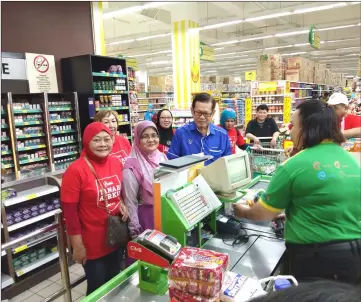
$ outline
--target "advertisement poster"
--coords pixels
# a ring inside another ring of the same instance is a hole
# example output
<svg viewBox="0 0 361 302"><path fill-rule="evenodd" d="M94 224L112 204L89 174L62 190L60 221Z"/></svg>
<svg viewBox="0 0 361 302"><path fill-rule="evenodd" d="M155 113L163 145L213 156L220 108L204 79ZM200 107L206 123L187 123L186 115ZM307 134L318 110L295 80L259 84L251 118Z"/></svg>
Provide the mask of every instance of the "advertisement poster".
<svg viewBox="0 0 361 302"><path fill-rule="evenodd" d="M44 92L51 93L58 93L58 89L57 78L56 73L55 60L53 55L45 55L39 54L27 53L25 54L26 60L26 67L29 84L29 89L30 93L40 93Z"/></svg>

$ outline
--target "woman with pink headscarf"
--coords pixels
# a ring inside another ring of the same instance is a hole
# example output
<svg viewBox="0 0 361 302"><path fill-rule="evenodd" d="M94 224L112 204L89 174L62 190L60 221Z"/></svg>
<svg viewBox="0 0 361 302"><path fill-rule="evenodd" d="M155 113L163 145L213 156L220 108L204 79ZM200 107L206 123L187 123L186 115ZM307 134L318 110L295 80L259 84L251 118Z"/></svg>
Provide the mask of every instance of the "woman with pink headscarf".
<svg viewBox="0 0 361 302"><path fill-rule="evenodd" d="M123 171L123 199L128 209L129 215L129 232L132 239L135 238L146 229L154 229L153 198L153 169L159 167L159 163L167 160L166 156L158 150L159 140L159 133L154 123L149 121L144 121L138 123L134 129L134 141L131 153L124 166Z"/></svg>

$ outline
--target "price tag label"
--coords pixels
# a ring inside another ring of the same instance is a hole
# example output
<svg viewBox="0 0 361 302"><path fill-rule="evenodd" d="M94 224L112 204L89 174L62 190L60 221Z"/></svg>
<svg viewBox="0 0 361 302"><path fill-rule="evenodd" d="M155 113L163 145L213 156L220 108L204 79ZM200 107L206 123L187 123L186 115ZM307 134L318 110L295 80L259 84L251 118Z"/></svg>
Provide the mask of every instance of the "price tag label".
<svg viewBox="0 0 361 302"><path fill-rule="evenodd" d="M21 269L21 271L18 271L17 274L19 277L25 274L24 273Z"/></svg>
<svg viewBox="0 0 361 302"><path fill-rule="evenodd" d="M23 251L29 248L28 247L27 245L23 245L14 249L14 253L18 253Z"/></svg>
<svg viewBox="0 0 361 302"><path fill-rule="evenodd" d="M284 100L283 113L284 111L283 118L284 124L286 124L290 123L291 117L291 97L285 97Z"/></svg>
<svg viewBox="0 0 361 302"><path fill-rule="evenodd" d="M51 249L51 251L52 253L57 252L58 248L57 250L57 247L55 247Z"/></svg>
<svg viewBox="0 0 361 302"><path fill-rule="evenodd" d="M27 113L29 111L25 110L21 110L22 113Z"/></svg>
<svg viewBox="0 0 361 302"><path fill-rule="evenodd" d="M245 103L245 127L246 127L249 121L252 120L252 102L251 98L246 98Z"/></svg>
<svg viewBox="0 0 361 302"><path fill-rule="evenodd" d="M27 200L35 199L37 196L37 195L35 192L34 194L30 194L25 197L26 201Z"/></svg>

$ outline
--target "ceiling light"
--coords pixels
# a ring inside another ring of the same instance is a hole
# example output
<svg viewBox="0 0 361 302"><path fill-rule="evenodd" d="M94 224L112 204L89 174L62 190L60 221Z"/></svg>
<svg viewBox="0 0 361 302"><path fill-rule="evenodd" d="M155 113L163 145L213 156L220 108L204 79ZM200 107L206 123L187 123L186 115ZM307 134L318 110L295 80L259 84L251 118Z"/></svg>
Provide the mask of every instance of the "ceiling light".
<svg viewBox="0 0 361 302"><path fill-rule="evenodd" d="M263 50L270 50L274 49L289 48L294 46L292 45L287 45L283 46L279 46L273 47L264 48Z"/></svg>
<svg viewBox="0 0 361 302"><path fill-rule="evenodd" d="M109 46L107 45L113 45L122 44L135 42L135 39L129 39L131 40L127 40L115 42L108 43L105 45Z"/></svg>
<svg viewBox="0 0 361 302"><path fill-rule="evenodd" d="M136 55L134 55L128 56L132 58L138 57L142 57L154 55L158 54L171 53L172 53L172 50L168 50L164 51L161 51L152 53L148 53Z"/></svg>
<svg viewBox="0 0 361 302"><path fill-rule="evenodd" d="M307 43L301 43L299 44L295 44L292 46L297 47L308 46L311 44Z"/></svg>
<svg viewBox="0 0 361 302"><path fill-rule="evenodd" d="M221 23L210 25L205 26L194 29L195 30L201 31L202 30L214 29L217 28L227 26L239 24L245 21L243 20L234 20L236 21L232 21Z"/></svg>
<svg viewBox="0 0 361 302"><path fill-rule="evenodd" d="M281 12L283 13L279 13L267 15L257 17L249 18L245 19L244 22L252 22L264 20L268 19L277 18L289 15L292 13L290 12Z"/></svg>
<svg viewBox="0 0 361 302"><path fill-rule="evenodd" d="M319 6L302 9L298 9L292 12L292 14L301 14L314 12L318 11L325 10L342 7L346 6L347 4L346 2L342 2L340 3L336 3L328 5Z"/></svg>
<svg viewBox="0 0 361 302"><path fill-rule="evenodd" d="M288 36L299 35L309 33L309 30L299 30L301 31L289 32L284 33L280 33L273 35L276 37L284 37Z"/></svg>
<svg viewBox="0 0 361 302"><path fill-rule="evenodd" d="M241 39L240 42L244 42L253 41L265 39L272 38L273 36L274 35L269 35L267 36L258 37L243 39Z"/></svg>
<svg viewBox="0 0 361 302"><path fill-rule="evenodd" d="M103 13L103 19L109 19L119 15L123 15L128 13L132 13L144 10L145 9L157 7L172 3L173 2L151 2L143 5L133 6L118 10L106 13Z"/></svg>
<svg viewBox="0 0 361 302"><path fill-rule="evenodd" d="M171 63L171 61L154 61L149 64L153 65L159 65Z"/></svg>
<svg viewBox="0 0 361 302"><path fill-rule="evenodd" d="M353 27L357 26L359 25L352 24L350 25L348 25L338 26L326 28L316 29L316 31L320 31L321 33L321 31L330 30L341 29Z"/></svg>
<svg viewBox="0 0 361 302"><path fill-rule="evenodd" d="M216 57L219 56L225 56L237 54L236 52L231 52L233 53L225 53L213 55Z"/></svg>
<svg viewBox="0 0 361 302"><path fill-rule="evenodd" d="M170 33L165 33L167 34L162 34L150 36L148 36L134 39L137 41L142 41L151 39L156 38L164 37L169 36L172 34Z"/></svg>
<svg viewBox="0 0 361 302"><path fill-rule="evenodd" d="M237 40L231 40L233 41L223 42L212 44L211 45L211 46L224 45L239 43L241 41Z"/></svg>
<svg viewBox="0 0 361 302"><path fill-rule="evenodd" d="M219 48L214 48L214 50L223 50L225 48L223 47L217 47Z"/></svg>

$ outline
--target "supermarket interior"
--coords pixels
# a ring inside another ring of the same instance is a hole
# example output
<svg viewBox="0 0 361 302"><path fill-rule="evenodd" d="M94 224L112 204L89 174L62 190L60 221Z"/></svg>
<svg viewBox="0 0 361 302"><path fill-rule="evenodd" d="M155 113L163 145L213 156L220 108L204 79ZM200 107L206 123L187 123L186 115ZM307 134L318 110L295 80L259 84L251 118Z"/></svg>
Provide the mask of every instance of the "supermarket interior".
<svg viewBox="0 0 361 302"><path fill-rule="evenodd" d="M1 6L1 301L16 302L169 301L176 302L307 301L306 292L317 301L361 301L361 179L361 2L260 1L216 2L171 2L5 1Z"/></svg>

